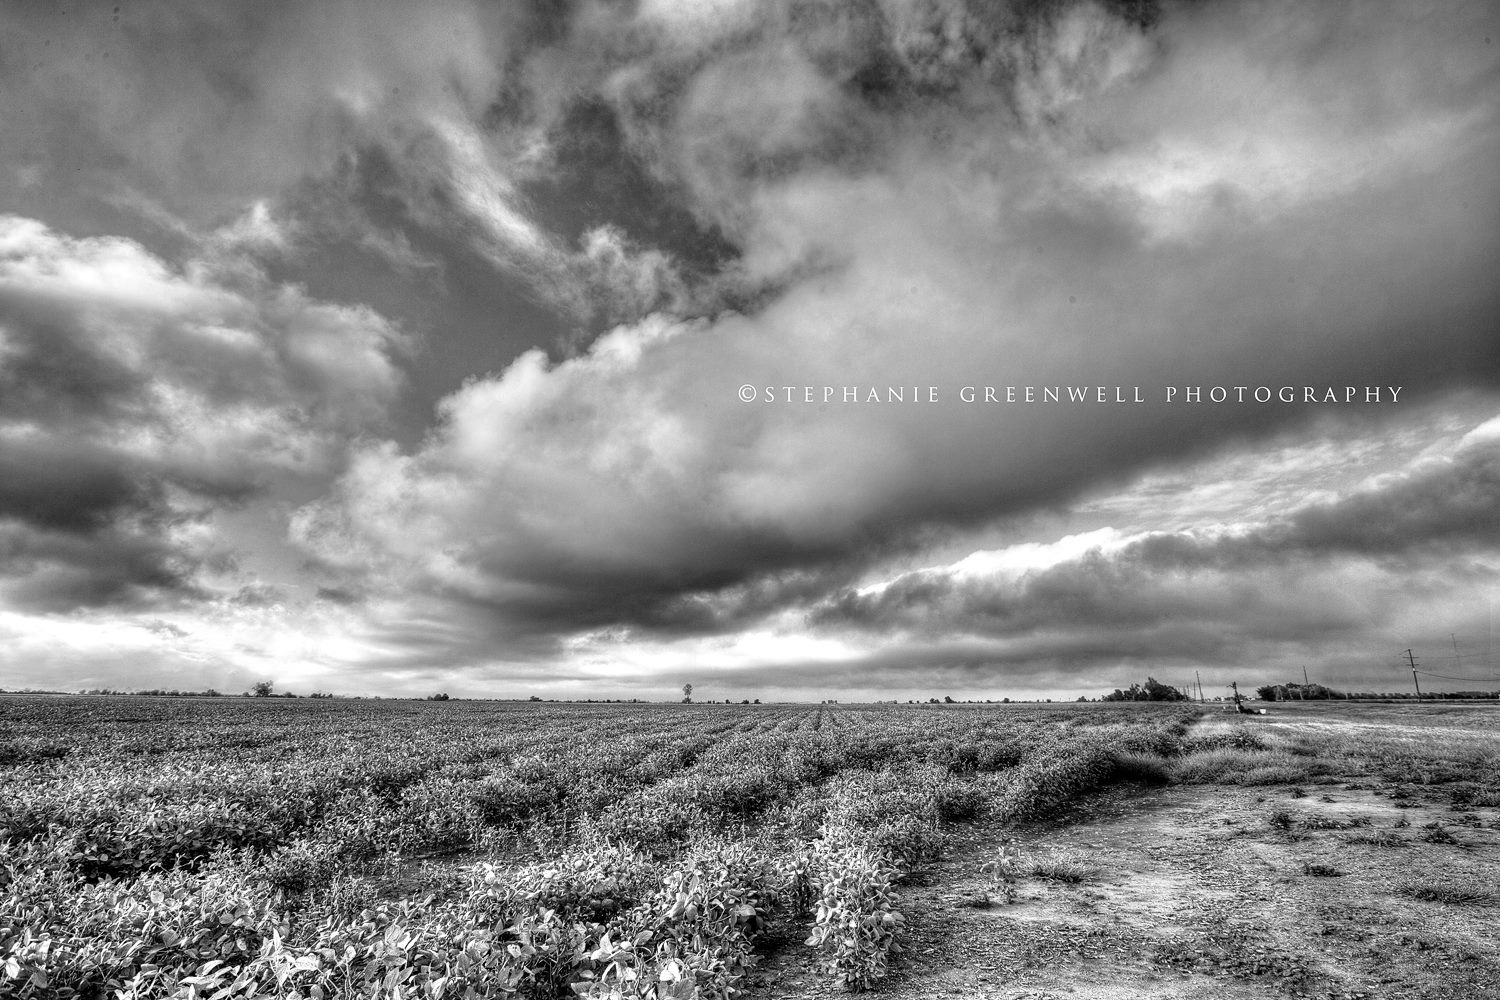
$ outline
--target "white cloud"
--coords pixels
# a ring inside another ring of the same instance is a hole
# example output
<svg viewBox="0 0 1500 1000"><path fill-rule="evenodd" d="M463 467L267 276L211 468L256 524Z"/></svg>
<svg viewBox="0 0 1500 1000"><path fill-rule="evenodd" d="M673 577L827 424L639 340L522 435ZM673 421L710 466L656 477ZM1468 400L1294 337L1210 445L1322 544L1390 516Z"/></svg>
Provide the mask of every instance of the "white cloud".
<svg viewBox="0 0 1500 1000"><path fill-rule="evenodd" d="M13 551L27 556L7 574L6 590L14 599L47 607L134 600L133 586L189 594L204 564L228 557L228 546L204 522L283 477L312 481L338 471L350 434L382 430L404 381L392 358L405 348L402 333L368 308L320 303L294 287L270 283L255 269L234 268L234 282L222 285L219 265L196 260L177 268L128 240L104 237L75 240L32 220L0 216L0 322L7 347L0 361L0 456L10 481L0 489L0 531Z"/></svg>
<svg viewBox="0 0 1500 1000"><path fill-rule="evenodd" d="M298 537L331 562L395 560L384 571L493 605L499 621L523 630L651 622L674 602L802 567L862 567L939 534L1104 490L1145 470L1308 420L1304 407L959 405L961 384L1119 384L1256 383L1346 381L1354 370L1406 383L1418 358L1454 357L1452 370L1422 374L1429 386L1467 377L1460 359L1484 348L1496 302L1483 275L1498 253L1492 220L1457 207L1492 186L1493 106L1468 86L1483 69L1471 61L1449 79L1407 72L1374 117L1349 127L1335 80L1368 81L1367 59L1392 47L1392 35L1358 36L1288 64L1276 54L1281 19L1191 19L1161 46L1096 12L1070 15L1029 43L1013 116L994 80L975 80L973 99L885 114L855 103L845 80L774 31L688 72L633 134L659 168L687 185L701 214L733 225L745 274L780 282L754 311L685 324L659 317L615 330L582 356L555 365L528 353L499 377L475 379L440 405L440 424L419 449L367 448L334 494L299 514ZM1144 223L1140 199L1091 182L1108 165L1152 158L1184 136L1212 148L1222 108L1264 100L1259 83L1274 75L1278 94L1300 95L1285 116L1245 114L1246 141L1303 163L1308 135L1365 160L1360 184L1310 171L1288 189L1317 212L1244 213L1234 199L1206 202L1192 229L1163 244ZM941 385L948 399L938 406L740 402L738 386ZM1438 62L1462 18L1401 26L1409 65ZM1411 124L1435 110L1462 132L1442 154L1413 164L1408 152ZM1215 77L1223 56L1208 39L1233 29L1241 69ZM1166 102L1175 82L1203 77L1216 86ZM665 84L645 71L632 79L649 91ZM1413 328L1437 339L1415 350Z"/></svg>

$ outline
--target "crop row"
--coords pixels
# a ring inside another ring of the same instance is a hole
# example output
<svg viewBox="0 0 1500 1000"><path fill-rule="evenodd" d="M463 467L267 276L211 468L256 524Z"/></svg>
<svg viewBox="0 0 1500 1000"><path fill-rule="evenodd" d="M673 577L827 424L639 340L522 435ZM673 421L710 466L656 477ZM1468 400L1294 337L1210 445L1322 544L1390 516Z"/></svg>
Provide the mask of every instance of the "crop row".
<svg viewBox="0 0 1500 1000"><path fill-rule="evenodd" d="M940 850L946 825L986 814L1019 821L1043 815L1128 770L1132 755L1174 752L1186 729L1168 712L986 710L951 708L633 707L370 703L260 705L91 700L0 704L10 728L0 767L0 985L21 996L324 996L721 997L741 984L766 926L800 927L832 977L855 990L883 977L904 926L896 889L909 870ZM414 859L436 851L461 852L455 874L436 884L404 884Z"/></svg>

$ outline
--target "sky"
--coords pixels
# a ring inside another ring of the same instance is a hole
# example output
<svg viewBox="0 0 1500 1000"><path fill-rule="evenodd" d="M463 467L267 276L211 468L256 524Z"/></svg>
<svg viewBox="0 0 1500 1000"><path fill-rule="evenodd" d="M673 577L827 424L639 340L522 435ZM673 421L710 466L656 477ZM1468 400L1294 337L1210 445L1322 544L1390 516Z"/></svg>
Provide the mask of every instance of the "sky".
<svg viewBox="0 0 1500 1000"><path fill-rule="evenodd" d="M317 691L404 696L603 698L777 700L1092 697L1149 677L1205 692L1308 678L1349 691L1409 691L1411 648L1427 690L1500 689L1500 59L1500 8L1486 2L952 0L314 3L121 2L0 5L0 688Z"/></svg>

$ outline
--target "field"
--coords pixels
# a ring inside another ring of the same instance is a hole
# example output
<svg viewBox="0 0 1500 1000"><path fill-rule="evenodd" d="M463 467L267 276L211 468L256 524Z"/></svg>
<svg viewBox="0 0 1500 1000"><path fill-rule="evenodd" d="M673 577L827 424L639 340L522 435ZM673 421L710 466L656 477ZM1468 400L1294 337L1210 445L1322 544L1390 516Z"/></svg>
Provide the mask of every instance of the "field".
<svg viewBox="0 0 1500 1000"><path fill-rule="evenodd" d="M1192 705L906 706L581 705L216 698L4 697L0 712L0 995L20 997L811 997L864 989L885 997L1473 997L1494 995L1500 981L1500 714L1488 705L1280 705L1269 716L1239 717Z"/></svg>

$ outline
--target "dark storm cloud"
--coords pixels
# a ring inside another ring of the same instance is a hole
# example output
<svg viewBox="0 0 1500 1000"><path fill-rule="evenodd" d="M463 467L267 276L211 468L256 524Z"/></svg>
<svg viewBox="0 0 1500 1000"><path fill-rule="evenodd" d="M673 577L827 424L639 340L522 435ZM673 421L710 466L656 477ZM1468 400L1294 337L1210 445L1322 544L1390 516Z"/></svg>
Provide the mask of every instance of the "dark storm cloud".
<svg viewBox="0 0 1500 1000"><path fill-rule="evenodd" d="M1162 403L1162 385L1400 384L1409 402L1496 377L1498 299L1488 274L1497 265L1495 53L1466 43L1487 16L1476 7L1410 23L1393 7L1183 7L1150 27L1090 5L1058 5L1031 19L983 26L960 4L929 20L906 8L876 20L838 11L797 19L737 5L716 19L665 6L585 17L522 73L542 121L561 121L587 85L606 95L632 153L738 250L725 279L776 288L750 311L694 321L659 316L616 330L561 364L534 353L444 399L436 428L419 449L367 448L333 494L300 512L295 537L334 566L491 608L502 630L638 626L687 633L737 620L734 594L781 576L849 573L942 536L1132 481L1142 470L1307 422L1314 407ZM941 408L743 404L737 386L890 384L941 384L950 397ZM1153 401L1127 408L959 406L961 384L1077 384L1145 385ZM1132 596L1101 579L1096 594L1057 594L1096 615L1152 619L1193 593Z"/></svg>
<svg viewBox="0 0 1500 1000"><path fill-rule="evenodd" d="M960 573L951 568L913 572L870 591L847 590L823 602L808 617L813 626L925 637L919 645L953 634L1013 640L1018 644L985 649L992 661L1089 661L1088 648L1078 646L1079 636L1098 636L1097 659L1137 658L1147 649L1158 658L1226 660L1273 643L1338 644L1380 625L1419 594L1441 594L1459 578L1484 590L1497 584L1495 561L1500 555L1500 439L1492 421L1469 436L1451 455L1423 460L1411 468L1336 501L1306 505L1273 522L1204 531L1154 533L1117 545L1103 545L1053 565L1021 572Z"/></svg>
<svg viewBox="0 0 1500 1000"><path fill-rule="evenodd" d="M1458 552L1491 549L1500 544L1500 443L1494 439L1472 445L1452 460L1338 502L1308 508L1296 517L1282 543L1310 551L1338 551L1378 556L1436 547Z"/></svg>
<svg viewBox="0 0 1500 1000"><path fill-rule="evenodd" d="M0 447L0 519L14 519L49 530L77 533L99 528L121 512L143 513L155 505L147 485L129 470L120 467L116 456L100 448L66 442L26 442Z"/></svg>
<svg viewBox="0 0 1500 1000"><path fill-rule="evenodd" d="M200 546L175 544L167 534L126 524L110 524L84 535L73 532L51 532L32 526L0 520L0 594L9 608L31 612L53 613L108 606L129 609L163 609L209 596L195 579L198 570L214 556Z"/></svg>
<svg viewBox="0 0 1500 1000"><path fill-rule="evenodd" d="M0 564L6 595L15 606L46 610L198 597L206 593L198 572L228 566L227 546L210 528L214 513L244 506L274 477L326 476L336 470L346 434L380 425L384 409L401 383L390 357L401 349L400 333L367 309L312 302L294 287L274 285L252 267L221 269L234 262L222 254L174 268L131 241L114 238L72 239L31 220L0 215L0 525L7 557Z"/></svg>
<svg viewBox="0 0 1500 1000"><path fill-rule="evenodd" d="M351 670L567 657L581 632L633 643L731 640L814 607L818 629L909 641L913 664L963 672L1044 660L1060 670L1106 662L1109 648L1226 657L1271 635L1342 634L1392 607L1389 579L1366 580L1335 601L1352 565L1401 557L1418 576L1495 530L1493 463L1259 521L1241 510L1239 534L1191 521L1012 580L907 573L930 549L1139 483L1143 474L1310 431L1315 416L1357 425L1358 408L1163 403L1162 386L1401 385L1404 406L1500 379L1497 69L1490 5L1242 3L679 3L131 5L117 11L13 6L0 13L0 201L46 223L10 223L0 312L0 519L37 608L190 592L226 560L225 511L250 511L268 565L287 509L298 553L279 553L287 587L222 580L223 612L275 635L275 614L305 614L350 642L298 653ZM946 400L932 408L742 403L742 386L940 385ZM960 405L964 385L1143 385L1152 402L1123 408ZM87 540L121 553L97 569L72 546ZM889 663L863 650L872 677L899 676L899 642Z"/></svg>

